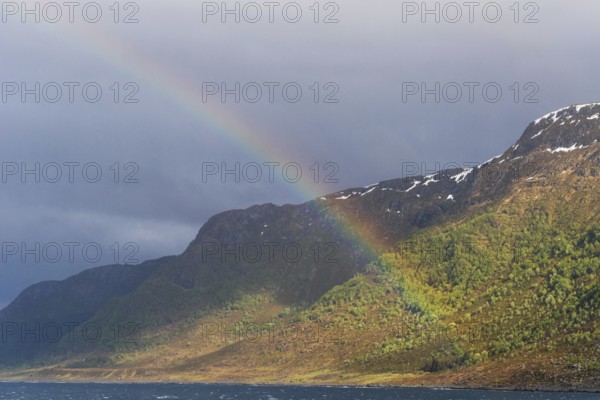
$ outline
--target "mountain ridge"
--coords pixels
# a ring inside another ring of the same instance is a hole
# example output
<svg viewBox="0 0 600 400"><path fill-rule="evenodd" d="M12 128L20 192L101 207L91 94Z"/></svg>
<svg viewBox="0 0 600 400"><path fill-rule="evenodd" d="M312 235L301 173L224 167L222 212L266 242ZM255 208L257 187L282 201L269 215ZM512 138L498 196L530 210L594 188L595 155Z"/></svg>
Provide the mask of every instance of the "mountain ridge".
<svg viewBox="0 0 600 400"><path fill-rule="evenodd" d="M405 346L404 335L398 343L381 335L389 330L376 310L383 308L397 319L415 316L427 321L425 326L448 327L443 319L461 309L458 303L435 300L440 293L473 290L463 276L479 276L482 294L495 275L485 275L488 268L477 260L463 260L460 254L484 252L471 243L449 242L450 247L468 246L450 258L448 265L438 271L440 260L429 257L425 262L409 252L415 264L408 264L395 246L408 240L422 240L426 247L441 228L459 226L471 235L489 230L496 236L504 234L500 226L518 226L524 221L535 225L540 212L549 233L554 224L573 235L591 235L592 245L596 239L589 224L594 221L600 168L600 103L561 108L530 123L515 144L502 154L472 168L455 168L426 175L387 180L365 187L342 190L299 205L256 205L243 210L230 210L210 217L183 253L157 265L140 284L123 295L105 300L89 320L106 327L120 321L134 321L140 325L140 341L128 349L109 340L91 344L58 343L44 347L36 357L44 363L61 363L60 373L72 374L79 369L123 364L114 356L124 352L128 361L119 368L129 368L159 348L174 348L178 356L167 356L176 365L185 365L193 371L211 370L215 379L259 379L232 367L217 367L237 359L247 363L283 363L305 375L312 368L303 354L319 348L327 368L346 372L358 380L372 372L446 371L451 378L454 370L484 363L481 348L494 357L494 365L504 365L503 353L525 358L519 343L505 351L499 339L493 343L469 342L455 337L448 343L414 345L372 359L370 347L380 341L384 349ZM363 319L361 309L371 309L377 316L371 324L379 329L366 337L351 325L349 333L338 338L353 344L335 352L321 344L307 344L304 340L277 342L284 349L291 349L291 355L241 340L232 342L214 340L198 355L185 344L206 323L239 323L249 317L261 322L294 320L309 332L314 321L334 322ZM208 246L231 246L262 242L295 243L307 252L297 262L289 263L282 254L256 263L229 259ZM316 262L310 246L324 241L336 244L336 263L325 263L321 256ZM588 288L576 298L595 307L592 271L571 279ZM485 255L491 265L513 265L505 254ZM23 361L2 346L0 350L3 361ZM589 213L590 222L570 209L577 205ZM387 358L396 357L411 368L394 367ZM505 216L507 206L523 215L519 218ZM565 257L561 250L550 250L557 261ZM529 267L520 267L512 275L529 274ZM553 293L556 283L537 283ZM321 379L339 381L326 371ZM509 273L504 280L495 283L504 290ZM522 207L542 210L523 214ZM348 353L348 360L337 360L338 354ZM560 210L561 198L572 198ZM480 375L473 375L470 382L481 382ZM533 287L519 295L529 297ZM397 310L387 304L405 304ZM523 227L520 235L528 235L529 228ZM594 335L597 330L591 325L586 329ZM198 379L198 374L178 375ZM517 382L512 374L505 382ZM470 303L484 302L478 296ZM423 357L432 359L424 366ZM518 235L507 239L520 241ZM442 244L449 239L439 236Z"/></svg>

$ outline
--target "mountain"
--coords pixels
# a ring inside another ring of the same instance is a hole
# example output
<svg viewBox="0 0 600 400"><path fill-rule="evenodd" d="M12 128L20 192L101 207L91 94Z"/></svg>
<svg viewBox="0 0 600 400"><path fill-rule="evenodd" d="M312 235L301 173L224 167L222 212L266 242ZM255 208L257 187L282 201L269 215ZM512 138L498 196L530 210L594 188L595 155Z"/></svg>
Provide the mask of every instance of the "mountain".
<svg viewBox="0 0 600 400"><path fill-rule="evenodd" d="M137 267L115 266L85 272L61 283L49 282L32 286L0 313L0 323L17 320L27 326L48 325L49 321L77 321L59 340L13 340L0 346L0 360L5 366L1 378L125 380L175 380L425 384L455 386L600 389L600 278L600 205L600 103L560 109L529 124L518 141L505 152L483 164L381 182L371 186L340 191L300 205L260 205L212 216L181 256L152 261ZM109 290L97 282L112 282L129 276ZM104 335L90 335L90 326Z"/></svg>
<svg viewBox="0 0 600 400"><path fill-rule="evenodd" d="M84 271L63 281L50 281L38 283L26 289L7 307L0 311L0 320L2 324L2 340L1 353L4 360L14 358L25 360L44 351L46 345L41 334L43 327L56 324L61 329L67 329L70 325L81 324L89 319L110 299L128 294L138 287L144 280L162 264L168 261L170 256L157 260L144 262L138 266L112 265L95 268ZM28 330L35 333L28 336L23 340L22 336ZM19 334L10 335L11 330L19 330ZM46 337L54 334L48 331Z"/></svg>

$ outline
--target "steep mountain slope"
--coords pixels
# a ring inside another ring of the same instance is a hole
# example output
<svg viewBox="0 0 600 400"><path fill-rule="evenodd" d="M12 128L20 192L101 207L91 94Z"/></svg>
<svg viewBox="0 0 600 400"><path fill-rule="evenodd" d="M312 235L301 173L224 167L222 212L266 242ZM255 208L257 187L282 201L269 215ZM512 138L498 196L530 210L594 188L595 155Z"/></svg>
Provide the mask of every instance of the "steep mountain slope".
<svg viewBox="0 0 600 400"><path fill-rule="evenodd" d="M84 271L63 281L51 281L35 284L25 290L7 307L0 311L0 320L2 324L2 334L0 350L0 363L14 358L23 361L45 350L49 346L48 339L55 336L54 324L62 331L57 336L68 335L75 325L81 324L90 318L110 299L130 293L135 289L153 272L161 265L169 261L172 257L166 257L158 260L145 262L138 266L110 265Z"/></svg>
<svg viewBox="0 0 600 400"><path fill-rule="evenodd" d="M600 103L561 109L531 123L516 144L501 155L472 169L442 171L428 176L398 179L335 193L299 206L264 205L219 214L209 220L183 254L163 264L135 290L104 302L87 321L109 330L116 324L135 323L135 340L121 341L107 335L97 341L63 341L45 347L47 353L36 358L54 367L27 371L35 376L66 379L197 380L389 383L494 386L600 388L599 270L600 266ZM242 251L249 243L264 248L265 243L278 244L277 250L293 244L304 251L297 259L278 250L257 259ZM4 312L16 312L13 304Z"/></svg>

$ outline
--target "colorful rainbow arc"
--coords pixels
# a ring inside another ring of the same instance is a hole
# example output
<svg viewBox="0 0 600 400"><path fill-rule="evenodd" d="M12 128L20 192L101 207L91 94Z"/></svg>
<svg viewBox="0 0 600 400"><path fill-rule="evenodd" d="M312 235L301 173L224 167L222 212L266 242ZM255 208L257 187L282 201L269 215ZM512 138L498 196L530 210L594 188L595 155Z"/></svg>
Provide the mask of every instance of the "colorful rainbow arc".
<svg viewBox="0 0 600 400"><path fill-rule="evenodd" d="M193 84L173 74L150 58L145 56L135 49L99 30L92 35L89 31L81 30L76 37L60 33L61 39L94 56L106 63L134 77L136 82L143 83L143 87L150 87L162 94L204 126L218 132L241 150L259 158L261 162L279 160L302 162L301 157L295 157L284 152L285 146L273 144L278 142L275 135L268 135L268 129L252 124L227 110L224 105L217 105L202 101L202 94ZM366 251L376 255L380 251L380 247L367 228L347 214L342 218L333 218L337 222L335 228L344 236ZM301 195L313 199L320 196L317 185L310 179L302 179L298 184L290 185Z"/></svg>

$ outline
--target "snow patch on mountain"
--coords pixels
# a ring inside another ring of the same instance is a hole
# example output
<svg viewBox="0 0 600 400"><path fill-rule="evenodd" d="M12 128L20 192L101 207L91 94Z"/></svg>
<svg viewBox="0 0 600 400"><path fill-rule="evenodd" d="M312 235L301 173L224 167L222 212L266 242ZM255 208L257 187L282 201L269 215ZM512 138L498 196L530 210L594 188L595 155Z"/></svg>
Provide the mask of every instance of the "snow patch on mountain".
<svg viewBox="0 0 600 400"><path fill-rule="evenodd" d="M466 178L473 170L473 168L469 168L454 176L450 177L450 179L456 181L454 182L459 183L466 179Z"/></svg>
<svg viewBox="0 0 600 400"><path fill-rule="evenodd" d="M480 168L485 165L502 156L502 154L495 156L481 164L476 167L479 168Z"/></svg>
<svg viewBox="0 0 600 400"><path fill-rule="evenodd" d="M549 148L545 151L552 153L552 154L556 153L565 152L570 152L575 150L582 149L587 147L589 146L585 146L581 145L577 146L577 142L570 147L569 148L563 147L559 147L555 149L551 149Z"/></svg>
<svg viewBox="0 0 600 400"><path fill-rule="evenodd" d="M433 175L428 175L424 177L426 181L422 184L425 186L428 186L430 182L431 183L436 183L440 181L435 179L436 174L431 174Z"/></svg>
<svg viewBox="0 0 600 400"><path fill-rule="evenodd" d="M372 186L369 190L365 192L360 194L361 197L366 195L374 191L377 187L376 185L374 186Z"/></svg>
<svg viewBox="0 0 600 400"><path fill-rule="evenodd" d="M416 180L413 182L413 186L406 190L405 192L409 192L418 186L421 182Z"/></svg>
<svg viewBox="0 0 600 400"><path fill-rule="evenodd" d="M536 134L531 137L531 139L533 139L541 135L546 129L545 128L541 130Z"/></svg>
<svg viewBox="0 0 600 400"><path fill-rule="evenodd" d="M338 200L345 200L351 197L353 195L351 194L345 196L343 195L334 199Z"/></svg>

